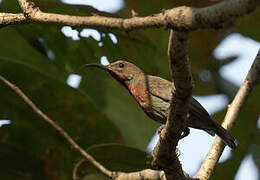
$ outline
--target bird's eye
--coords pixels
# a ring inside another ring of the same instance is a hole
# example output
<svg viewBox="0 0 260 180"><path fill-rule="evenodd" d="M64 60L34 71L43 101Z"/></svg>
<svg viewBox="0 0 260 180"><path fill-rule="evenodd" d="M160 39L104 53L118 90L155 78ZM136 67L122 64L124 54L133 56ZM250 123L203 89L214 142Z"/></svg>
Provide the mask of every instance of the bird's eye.
<svg viewBox="0 0 260 180"><path fill-rule="evenodd" d="M119 63L119 67L122 68L124 67L124 64L123 63Z"/></svg>

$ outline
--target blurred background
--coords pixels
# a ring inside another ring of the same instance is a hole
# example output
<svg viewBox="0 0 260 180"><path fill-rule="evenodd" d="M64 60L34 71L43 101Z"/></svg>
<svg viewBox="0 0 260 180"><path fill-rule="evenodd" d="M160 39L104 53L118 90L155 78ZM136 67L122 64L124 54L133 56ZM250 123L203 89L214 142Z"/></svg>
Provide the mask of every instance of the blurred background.
<svg viewBox="0 0 260 180"><path fill-rule="evenodd" d="M87 63L99 63L106 64L121 59L129 61L140 67L148 74L160 76L170 81L167 52L169 29L154 29L136 30L129 32L100 28L94 29L46 24L28 24L11 26L0 29L0 71L3 76L20 87L37 106L57 122L85 149L110 170L135 171L149 167L150 159L149 155L158 139L156 129L161 125L154 122L145 115L125 89L104 72L97 69L90 69L80 70L81 66ZM258 7L254 12L239 19L218 30L200 30L190 33L189 52L194 82L193 96L208 110L214 120L221 123L225 115L227 106L232 100L245 77L260 47L260 11ZM11 90L0 82L0 179L71 179L73 165L82 158L57 132L39 117ZM259 180L260 156L260 86L254 89L242 111L232 133L237 139L238 148L232 152L227 146L214 173L212 179ZM209 0L199 1L181 0L166 0L162 1L150 0L137 1L121 0L33 0L42 11L64 14L89 16L94 15L129 18L133 8L140 17L160 12L165 9L186 5L196 7L205 7L221 1ZM180 160L184 170L192 176L197 172L214 139L203 131L191 129L191 134L180 142L178 147L181 153ZM88 163L83 163L78 172L78 177L82 179L107 179ZM0 12L21 12L16 0L0 0Z"/></svg>

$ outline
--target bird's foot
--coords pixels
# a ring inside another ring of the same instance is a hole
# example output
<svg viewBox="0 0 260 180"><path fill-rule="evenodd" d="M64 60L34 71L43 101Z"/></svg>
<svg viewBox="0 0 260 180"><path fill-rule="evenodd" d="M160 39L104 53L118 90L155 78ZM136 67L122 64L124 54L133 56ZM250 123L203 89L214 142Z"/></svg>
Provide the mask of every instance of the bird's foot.
<svg viewBox="0 0 260 180"><path fill-rule="evenodd" d="M187 126L184 131L182 133L180 139L181 139L189 135L190 131L190 130ZM163 124L157 129L157 133L160 134L161 134L162 130L167 126L164 124Z"/></svg>
<svg viewBox="0 0 260 180"><path fill-rule="evenodd" d="M190 130L187 126L184 131L182 133L180 139L181 139L189 135L190 131Z"/></svg>
<svg viewBox="0 0 260 180"><path fill-rule="evenodd" d="M160 134L161 134L162 130L164 129L166 125L164 124L162 124L159 128L158 126L157 133Z"/></svg>

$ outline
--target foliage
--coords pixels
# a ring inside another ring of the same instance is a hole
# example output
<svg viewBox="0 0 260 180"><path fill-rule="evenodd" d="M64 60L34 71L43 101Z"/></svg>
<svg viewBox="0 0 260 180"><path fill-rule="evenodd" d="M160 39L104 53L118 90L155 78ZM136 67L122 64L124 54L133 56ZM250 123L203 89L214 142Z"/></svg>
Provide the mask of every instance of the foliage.
<svg viewBox="0 0 260 180"><path fill-rule="evenodd" d="M98 28L103 46L99 47L96 39L82 37L75 41L61 33L61 27L56 25L28 24L11 26L0 29L0 73L16 84L46 113L61 125L83 148L92 150L93 155L101 158L101 163L109 157L113 165L104 163L109 168L117 167L121 171L137 170L148 166L144 164L147 154L143 152L159 124L153 122L142 112L128 92L105 73L98 70L80 70L81 65L92 62L98 62L102 56L107 56L109 60L126 59L138 65L148 73L169 79L167 48L169 32L167 29L157 29L137 30L130 32L112 31L102 28ZM71 179L73 165L81 158L56 131L39 117L15 94L1 82L0 95L0 119L11 119L11 124L0 127L0 179ZM190 54L192 65L192 70L195 83L194 93L200 95L223 93L234 97L234 85L219 76L218 67L212 62L214 58L212 54L213 49L226 37L231 30L236 31L255 39L259 41L259 23L255 23L260 17L259 8L254 12L242 18L237 23L220 30L199 30L190 34ZM213 179L233 179L241 162L246 155L252 153L259 166L259 131L257 127L260 105L259 100L260 92L259 87L251 95L233 132L241 144L229 160L219 165ZM36 4L44 11L78 15L90 15L94 12L102 15L111 16L129 17L131 9L135 9L140 15L148 15L159 12L165 9L185 5L200 7L210 5L214 1L188 1L178 1L165 0L161 2L155 0L143 1L134 1L126 0L124 8L116 14L103 13L87 6L66 5L57 0L36 0ZM21 12L16 0L2 0L0 8L1 12ZM79 88L75 89L68 86L66 82L67 77L73 73L79 74L83 77ZM90 174L84 175L86 179L94 179L100 176L97 171L91 171L92 167L86 165L84 169ZM199 74L204 70L208 70L215 76L209 81L202 81ZM225 111L216 113L214 117L219 122L223 119ZM117 36L118 43L114 45L109 36L110 31ZM223 83L228 84L228 88L222 89L218 86ZM126 145L100 145L99 144L117 143ZM221 177L228 173L229 177ZM50 57L50 52L55 55ZM83 29L78 27L79 32Z"/></svg>

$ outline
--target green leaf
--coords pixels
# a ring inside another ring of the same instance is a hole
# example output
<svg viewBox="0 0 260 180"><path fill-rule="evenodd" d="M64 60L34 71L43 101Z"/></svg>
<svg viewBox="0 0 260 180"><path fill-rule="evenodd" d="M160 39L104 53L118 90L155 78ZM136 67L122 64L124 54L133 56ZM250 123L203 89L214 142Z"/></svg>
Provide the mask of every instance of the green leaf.
<svg viewBox="0 0 260 180"><path fill-rule="evenodd" d="M0 44L0 60L5 61L17 64L21 64L37 71L45 75L55 78L59 80L63 80L64 76L64 73L58 70L57 68L51 61L38 51L32 46L26 42L26 40L21 37L13 28L9 27L0 30L0 38L3 43Z"/></svg>
<svg viewBox="0 0 260 180"><path fill-rule="evenodd" d="M35 156L35 155L30 153L26 150L23 149L23 150L9 144L4 143L0 143L0 161L1 161L0 165L1 179L20 179L27 180L40 179L38 180L44 179L45 174L44 171L44 162L40 158Z"/></svg>
<svg viewBox="0 0 260 180"><path fill-rule="evenodd" d="M95 108L95 107L84 94L79 93L78 91L62 83L42 75L31 69L21 65L14 66L10 63L5 61L0 61L0 74L3 75L12 82L19 86L38 107L64 128L81 147L85 148L94 144L114 142L123 142L122 137L117 127L107 119L103 112ZM57 178L67 177L70 180L74 160L81 156L77 151L73 150L66 140L52 127L40 117L26 104L21 99L21 98L8 87L1 82L0 97L1 101L0 108L0 114L1 118L10 119L12 124L0 127L0 142L9 144L25 151L44 161L44 168L46 168L45 176L48 177L50 173L54 173Z"/></svg>
<svg viewBox="0 0 260 180"><path fill-rule="evenodd" d="M102 174L89 174L91 175L87 175L81 179L86 180L98 180L96 179L101 180L108 180L110 179L106 176Z"/></svg>
<svg viewBox="0 0 260 180"><path fill-rule="evenodd" d="M0 49L0 73L16 84L46 113L56 121L84 148L95 144L106 143L123 143L139 149L145 149L155 130L159 125L148 118L127 91L107 74L98 70L79 70L84 63L99 62L100 56L107 56L110 61L122 59L132 62L142 68L146 73L163 77L170 80L167 52L169 29L149 29L126 32L110 30L103 28L98 28L103 46L99 48L97 40L81 37L79 41L74 41L62 34L60 25L50 24L25 24L0 29L1 44ZM1 151L0 161L8 163L4 165L12 170L1 169L7 173L1 173L0 179L36 179L39 174L45 179L71 179L73 164L81 156L71 148L63 138L51 127L34 113L17 95L0 82L0 118L11 119L11 124L0 128L0 142L8 148L5 152ZM212 54L213 49L217 46L230 31L236 29L240 32L253 38L258 39L258 10L253 13L245 16L236 24L221 30L201 30L190 33L189 46L189 53L195 85L193 93L198 94L212 94L223 92L232 97L237 88L219 77L218 68L211 62L214 58ZM259 87L257 87L249 97L246 107L232 133L238 138L240 144L231 159L220 165L217 169L213 179L222 179L227 173L229 178L233 178L243 158L249 153L253 153L254 157L259 157L253 152L257 151L258 143L256 136L256 122L259 115ZM133 8L140 16L163 12L163 10L183 5L202 7L219 2L209 0L200 2L187 0L183 1L173 1L167 0L160 2L155 0L135 2L126 0L126 6L117 14L111 14L99 12L88 6L77 6L64 4L58 0L35 0L34 2L45 12L52 12L64 14L83 15L90 16L93 12L102 15L129 18ZM103 146L99 148L100 153L92 151L110 169L115 168L134 171L136 167L144 168L142 163L146 161L143 154L134 158L137 153L121 148L107 148ZM66 85L66 79L70 73L77 73L82 75L82 82L79 89L72 89ZM16 0L2 0L0 8L2 12L22 12ZM20 154L24 152L26 158L33 160L25 168L19 167L26 160L22 157L17 159L17 167L13 161L8 162L4 157L16 157L15 153ZM206 82L201 80L200 73L206 69L214 76L211 80ZM88 174L88 168L87 173L81 173L82 177L95 179L100 178L100 174ZM115 34L118 40L118 44L113 44L108 35L109 31ZM101 156L107 152L113 159L110 164ZM225 111L216 114L218 121L223 119ZM127 164L133 160L140 164ZM52 52L54 56L50 59L49 52ZM120 160L122 156L127 162ZM100 173L94 170L90 173ZM82 28L75 29L80 32ZM21 171L25 172L18 175Z"/></svg>
<svg viewBox="0 0 260 180"><path fill-rule="evenodd" d="M253 156L254 162L258 170L259 173L260 169L260 141L259 136L260 138L259 134L260 136L260 130L257 131L258 136L256 136L256 140L254 144L252 144L252 146L250 148L251 151Z"/></svg>
<svg viewBox="0 0 260 180"><path fill-rule="evenodd" d="M238 32L253 39L257 41L260 41L260 33L259 31L260 27L260 23L256 23L260 18L260 12L259 8L255 8L254 12L251 13L247 15L242 17L242 18L238 20L237 29Z"/></svg>

